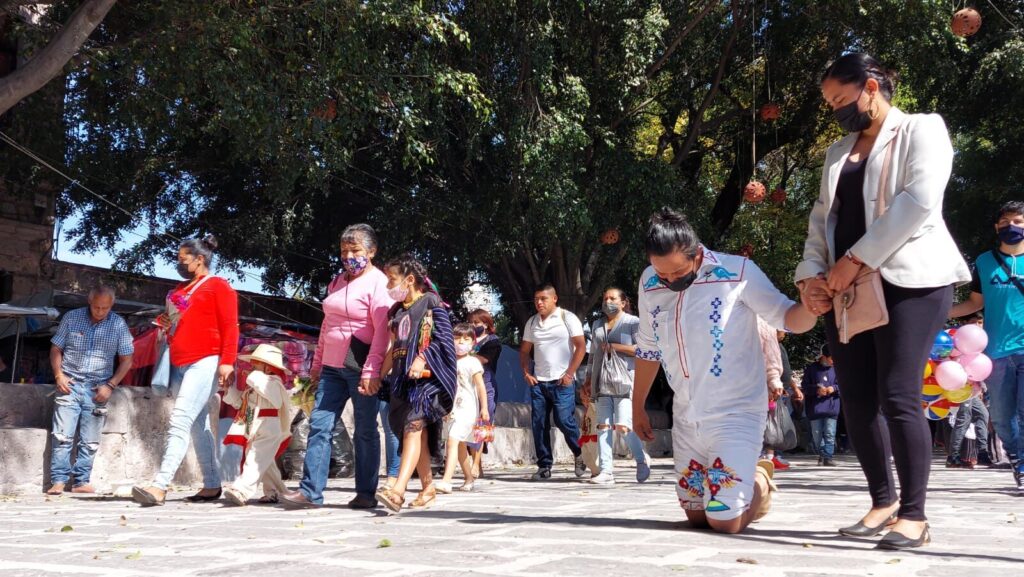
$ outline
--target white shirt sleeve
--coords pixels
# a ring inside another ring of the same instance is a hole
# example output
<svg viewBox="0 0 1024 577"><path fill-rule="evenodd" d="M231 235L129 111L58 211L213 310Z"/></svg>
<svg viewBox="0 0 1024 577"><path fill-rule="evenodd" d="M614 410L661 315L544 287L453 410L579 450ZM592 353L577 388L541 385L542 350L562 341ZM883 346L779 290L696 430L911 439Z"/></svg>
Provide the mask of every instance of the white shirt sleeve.
<svg viewBox="0 0 1024 577"><path fill-rule="evenodd" d="M533 330L533 326L536 316L536 315L529 317L524 328L524 333L523 340L528 342L535 343L536 341Z"/></svg>
<svg viewBox="0 0 1024 577"><path fill-rule="evenodd" d="M745 266L744 285L740 299L744 303L771 326L777 329L785 329L785 315L787 311L794 302L776 288L760 268L750 260Z"/></svg>
<svg viewBox="0 0 1024 577"><path fill-rule="evenodd" d="M565 319L570 338L584 336L584 330L581 322L577 316L571 312L565 310Z"/></svg>
<svg viewBox="0 0 1024 577"><path fill-rule="evenodd" d="M635 338L635 343L637 348L636 355L636 359L661 362L661 352L656 340L655 333L652 322L643 279L645 275L642 275L639 285L638 298L638 310L639 324Z"/></svg>

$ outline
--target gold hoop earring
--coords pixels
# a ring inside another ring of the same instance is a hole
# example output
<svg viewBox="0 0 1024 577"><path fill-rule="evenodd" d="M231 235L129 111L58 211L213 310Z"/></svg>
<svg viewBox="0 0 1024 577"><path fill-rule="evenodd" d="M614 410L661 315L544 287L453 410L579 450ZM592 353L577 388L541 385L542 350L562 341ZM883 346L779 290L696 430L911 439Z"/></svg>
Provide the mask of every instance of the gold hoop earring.
<svg viewBox="0 0 1024 577"><path fill-rule="evenodd" d="M868 116L872 121L878 118L879 114L877 102L873 96L869 105L869 108L867 112Z"/></svg>

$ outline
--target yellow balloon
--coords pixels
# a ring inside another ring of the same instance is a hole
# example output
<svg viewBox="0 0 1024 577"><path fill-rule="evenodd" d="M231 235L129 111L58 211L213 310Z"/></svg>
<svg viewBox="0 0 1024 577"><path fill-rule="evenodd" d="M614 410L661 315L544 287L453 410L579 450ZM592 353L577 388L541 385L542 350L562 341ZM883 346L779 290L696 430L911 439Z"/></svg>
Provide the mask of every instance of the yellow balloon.
<svg viewBox="0 0 1024 577"><path fill-rule="evenodd" d="M943 397L951 402L959 404L967 401L973 394L972 386L968 385L965 387L951 391L947 390L943 392Z"/></svg>
<svg viewBox="0 0 1024 577"><path fill-rule="evenodd" d="M933 372L933 367L931 362L927 362L925 367L924 372L923 378L926 379L932 376Z"/></svg>

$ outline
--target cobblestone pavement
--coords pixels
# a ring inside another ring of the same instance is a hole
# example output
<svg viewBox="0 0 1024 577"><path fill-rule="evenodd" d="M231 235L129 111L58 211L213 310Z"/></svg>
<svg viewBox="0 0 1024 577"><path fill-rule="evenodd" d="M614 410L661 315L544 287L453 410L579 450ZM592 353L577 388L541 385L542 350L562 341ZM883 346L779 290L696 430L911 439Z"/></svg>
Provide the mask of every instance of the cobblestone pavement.
<svg viewBox="0 0 1024 577"><path fill-rule="evenodd" d="M368 575L383 576L479 574L517 576L554 575L658 576L663 575L871 575L971 576L1020 574L1024 566L1024 496L1017 496L1008 470L946 470L936 459L928 511L935 541L917 552L895 553L872 550L875 540L840 537L835 528L856 521L868 505L862 475L850 459L829 470L797 457L792 470L777 474L780 487L772 514L740 536L726 536L688 529L676 501L670 460L656 459L653 476L644 486L634 483L632 463L621 463L614 486L600 487L579 483L567 468L556 470L554 480L540 485L526 480L532 469L492 470L478 492L441 495L431 508L389 516L381 508L371 512L349 510L343 506L353 495L351 480L332 481L325 496L329 506L312 511L286 511L273 506L230 507L224 504L189 504L179 499L188 493L176 491L166 506L144 509L123 498L31 495L5 498L0 503L0 576L71 575L137 576L272 575Z"/></svg>

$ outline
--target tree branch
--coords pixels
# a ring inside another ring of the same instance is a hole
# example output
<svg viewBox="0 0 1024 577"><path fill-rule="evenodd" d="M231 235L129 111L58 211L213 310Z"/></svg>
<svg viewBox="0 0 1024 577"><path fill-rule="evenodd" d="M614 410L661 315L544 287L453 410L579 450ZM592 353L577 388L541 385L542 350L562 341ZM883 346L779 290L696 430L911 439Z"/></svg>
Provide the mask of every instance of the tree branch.
<svg viewBox="0 0 1024 577"><path fill-rule="evenodd" d="M75 11L64 26L43 50L16 71L0 80L0 114L4 113L20 101L38 90L55 77L62 73L65 65L76 53L113 6L117 0L86 0Z"/></svg>
<svg viewBox="0 0 1024 577"><path fill-rule="evenodd" d="M666 49L662 56L648 67L645 73L648 80L652 79L661 69L679 46L682 41L704 18L715 6L720 5L720 3L714 0L708 0L702 10L692 19L685 26L673 40Z"/></svg>

